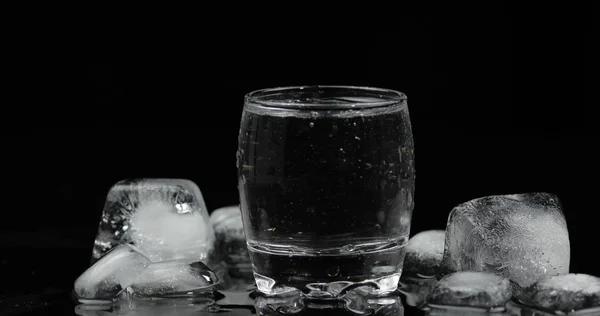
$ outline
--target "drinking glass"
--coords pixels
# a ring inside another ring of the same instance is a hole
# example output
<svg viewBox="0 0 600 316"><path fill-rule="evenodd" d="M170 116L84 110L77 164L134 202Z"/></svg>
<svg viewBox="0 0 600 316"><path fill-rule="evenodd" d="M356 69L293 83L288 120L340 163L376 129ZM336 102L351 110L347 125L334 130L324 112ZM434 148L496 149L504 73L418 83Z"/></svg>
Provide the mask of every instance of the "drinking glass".
<svg viewBox="0 0 600 316"><path fill-rule="evenodd" d="M303 86L265 89L246 94L239 135L239 147L237 153L238 182L244 230L258 289L266 295L275 295L298 290L312 296L327 297L342 295L347 289L364 285L377 294L385 294L396 290L402 270L406 244L408 240L413 207L414 181L414 150L410 119L405 94L396 91L378 88L345 86Z"/></svg>

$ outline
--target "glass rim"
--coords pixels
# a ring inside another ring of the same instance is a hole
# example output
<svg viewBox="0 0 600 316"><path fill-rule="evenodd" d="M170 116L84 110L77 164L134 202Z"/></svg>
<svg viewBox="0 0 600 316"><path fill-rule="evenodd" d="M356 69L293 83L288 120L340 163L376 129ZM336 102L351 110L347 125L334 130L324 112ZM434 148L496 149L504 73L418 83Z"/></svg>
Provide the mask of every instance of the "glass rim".
<svg viewBox="0 0 600 316"><path fill-rule="evenodd" d="M399 105L405 105L407 97L404 93L391 89L367 86L339 85L304 85L302 86L285 86L259 89L247 93L244 97L244 104L252 104L269 108L287 110L291 109L300 110L358 110L363 109L387 107ZM311 94L323 94L326 92L337 92L341 94L333 99L328 99L324 97L313 99L292 98L294 93L305 97ZM277 98L286 94L290 95L286 98Z"/></svg>

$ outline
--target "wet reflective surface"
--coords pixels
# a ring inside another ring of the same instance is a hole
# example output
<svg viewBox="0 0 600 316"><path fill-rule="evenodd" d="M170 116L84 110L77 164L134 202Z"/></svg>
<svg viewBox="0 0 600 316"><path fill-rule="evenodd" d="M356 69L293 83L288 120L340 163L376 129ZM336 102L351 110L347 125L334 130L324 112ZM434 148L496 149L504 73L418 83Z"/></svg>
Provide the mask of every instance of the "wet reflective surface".
<svg viewBox="0 0 600 316"><path fill-rule="evenodd" d="M500 316L511 315L533 316L546 315L565 315L528 307L513 299L501 308L487 309L463 306L424 306L423 299L435 280L425 280L425 287L418 288L414 279L411 285L401 285L400 290L384 297L372 297L359 290L350 291L342 296L334 299L317 299L305 297L301 295L291 295L280 297L265 297L253 291L234 291L210 292L194 297L187 297L152 299L141 299L134 297L122 297L112 304L95 305L91 304L79 304L67 293L49 289L43 293L7 299L0 302L1 315L75 315L92 316L101 315L105 316L116 315L170 315L174 316L197 315L311 315L325 315L329 316L340 315L400 316L421 315L496 315ZM600 309L591 309L567 315L600 315ZM408 289L417 290L412 292Z"/></svg>

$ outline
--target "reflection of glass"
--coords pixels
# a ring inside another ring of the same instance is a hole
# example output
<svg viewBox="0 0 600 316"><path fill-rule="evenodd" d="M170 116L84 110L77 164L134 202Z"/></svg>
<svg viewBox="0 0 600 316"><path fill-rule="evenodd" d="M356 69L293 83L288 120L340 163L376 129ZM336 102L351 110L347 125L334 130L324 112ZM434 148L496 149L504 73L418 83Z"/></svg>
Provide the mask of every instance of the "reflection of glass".
<svg viewBox="0 0 600 316"><path fill-rule="evenodd" d="M279 294L296 289L307 289L318 296L327 296L328 283L351 285L357 283L368 283L380 294L390 292L396 289L402 269L405 245L408 239L413 206L414 178L413 140L405 95L395 91L373 88L329 86L278 88L255 91L246 96L239 137L237 162L244 227L258 288L266 294Z"/></svg>
<svg viewBox="0 0 600 316"><path fill-rule="evenodd" d="M356 316L359 315L384 316L404 316L404 308L399 296L391 296L375 297L362 294L352 291L339 298L327 300L317 299L313 299L299 295L292 295L277 297L257 297L255 301L255 307L258 315L288 315L305 316L325 315L329 316L340 315Z"/></svg>

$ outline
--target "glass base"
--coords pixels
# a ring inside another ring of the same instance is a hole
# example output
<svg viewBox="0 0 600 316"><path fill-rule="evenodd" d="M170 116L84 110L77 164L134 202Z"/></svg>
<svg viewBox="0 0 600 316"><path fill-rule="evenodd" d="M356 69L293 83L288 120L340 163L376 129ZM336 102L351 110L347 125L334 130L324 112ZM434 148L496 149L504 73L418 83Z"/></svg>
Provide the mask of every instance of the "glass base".
<svg viewBox="0 0 600 316"><path fill-rule="evenodd" d="M382 296L393 292L397 289L401 273L392 274L387 276L355 282L345 281L338 281L327 283L308 283L302 288L298 288L277 283L274 279L255 273L254 273L257 289L266 296L282 296L295 295L301 293L307 297L323 299L340 297L352 290L358 290L369 296Z"/></svg>

